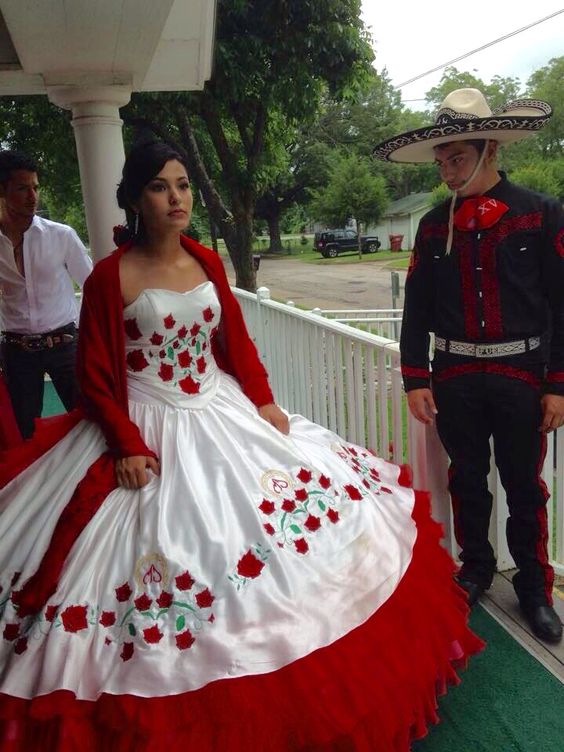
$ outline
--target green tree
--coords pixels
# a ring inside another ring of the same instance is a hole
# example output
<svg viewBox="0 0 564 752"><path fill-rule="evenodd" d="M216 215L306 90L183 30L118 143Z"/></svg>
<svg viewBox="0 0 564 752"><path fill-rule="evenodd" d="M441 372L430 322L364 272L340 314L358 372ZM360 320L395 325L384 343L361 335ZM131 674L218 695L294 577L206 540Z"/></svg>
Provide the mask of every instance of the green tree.
<svg viewBox="0 0 564 752"><path fill-rule="evenodd" d="M548 65L536 70L529 78L527 84L527 95L533 98L537 98L549 102L552 106L554 111L549 121L539 132L535 139L541 150L543 157L552 158L564 157L564 110L562 106L564 99L564 56L549 60Z"/></svg>
<svg viewBox="0 0 564 752"><path fill-rule="evenodd" d="M556 197L560 195L561 186L550 162L540 162L535 164L519 168L510 174L510 179L514 182L523 185L532 190Z"/></svg>

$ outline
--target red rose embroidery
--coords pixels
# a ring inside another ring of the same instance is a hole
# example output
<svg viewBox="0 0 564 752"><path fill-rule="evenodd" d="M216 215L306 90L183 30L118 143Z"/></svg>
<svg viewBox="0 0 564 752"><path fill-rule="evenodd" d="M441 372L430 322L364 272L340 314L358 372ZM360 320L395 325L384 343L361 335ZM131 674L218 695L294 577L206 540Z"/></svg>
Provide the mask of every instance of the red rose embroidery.
<svg viewBox="0 0 564 752"><path fill-rule="evenodd" d="M348 484L343 487L351 500L362 500L362 495L358 488L352 484Z"/></svg>
<svg viewBox="0 0 564 752"><path fill-rule="evenodd" d="M184 350L178 354L177 360L179 365L183 368L186 368L190 366L192 358L188 350Z"/></svg>
<svg viewBox="0 0 564 752"><path fill-rule="evenodd" d="M309 515L305 521L304 525L308 530L312 531L316 531L321 526L321 522L319 518L313 515Z"/></svg>
<svg viewBox="0 0 564 752"><path fill-rule="evenodd" d="M319 478L319 484L324 490L328 489L331 484L331 482L329 478L322 474Z"/></svg>
<svg viewBox="0 0 564 752"><path fill-rule="evenodd" d="M242 556L237 565L237 572L241 577L254 578L259 576L265 564L261 561L250 550L243 556Z"/></svg>
<svg viewBox="0 0 564 752"><path fill-rule="evenodd" d="M299 538L294 541L294 545L296 549L297 552L301 554L305 554L309 549L309 547L305 539L303 538Z"/></svg>
<svg viewBox="0 0 564 752"><path fill-rule="evenodd" d="M392 490L387 487L381 486L381 491L388 494L392 494Z"/></svg>
<svg viewBox="0 0 564 752"><path fill-rule="evenodd" d="M184 392L188 394L195 394L199 392L200 388L200 384L192 379L191 375L187 375L187 376L179 380L178 384L182 390Z"/></svg>
<svg viewBox="0 0 564 752"><path fill-rule="evenodd" d="M150 341L153 345L158 346L163 342L164 337L160 334L155 331L150 338ZM160 351L163 352L165 351Z"/></svg>
<svg viewBox="0 0 564 752"><path fill-rule="evenodd" d="M296 505L294 501L289 499L284 499L282 504L281 507L285 512L292 512L296 507Z"/></svg>
<svg viewBox="0 0 564 752"><path fill-rule="evenodd" d="M300 481L304 483L308 483L311 479L312 477L312 473L304 468L301 468L297 476Z"/></svg>
<svg viewBox="0 0 564 752"><path fill-rule="evenodd" d="M195 581L191 576L187 570L181 575L175 577L175 580L177 588L182 591L191 589Z"/></svg>
<svg viewBox="0 0 564 752"><path fill-rule="evenodd" d="M263 499L262 503L259 506L259 508L264 514L269 515L274 512L275 508L275 506L273 502L266 499Z"/></svg>
<svg viewBox="0 0 564 752"><path fill-rule="evenodd" d="M213 613L209 616L209 617L207 621L210 623L213 623L215 621L215 617Z"/></svg>
<svg viewBox="0 0 564 752"><path fill-rule="evenodd" d="M330 508L327 513L327 517L329 518L332 523L336 523L339 519L339 513L335 510L331 508Z"/></svg>
<svg viewBox="0 0 564 752"><path fill-rule="evenodd" d="M26 637L22 637L15 643L14 650L16 654L20 654L27 650L28 645L28 641Z"/></svg>
<svg viewBox="0 0 564 752"><path fill-rule="evenodd" d="M379 473L373 468L371 468L369 472L370 476L375 480L379 481L380 479Z"/></svg>
<svg viewBox="0 0 564 752"><path fill-rule="evenodd" d="M166 354L164 350L160 350L159 353L159 358L163 359L164 358L166 357Z"/></svg>
<svg viewBox="0 0 564 752"><path fill-rule="evenodd" d="M105 636L104 644L107 646L111 644L112 644L112 640L110 638L106 637Z"/></svg>
<svg viewBox="0 0 564 752"><path fill-rule="evenodd" d="M214 314L211 308L212 307L207 307L202 313L204 320L204 321L209 322L213 320L214 316Z"/></svg>
<svg viewBox="0 0 564 752"><path fill-rule="evenodd" d="M190 330L190 334L192 337L196 337L199 332L201 328L201 327L198 323L194 323Z"/></svg>
<svg viewBox="0 0 564 752"><path fill-rule="evenodd" d="M124 320L125 331L129 339L134 340L140 339L142 336L142 332L140 331L135 318L131 319Z"/></svg>
<svg viewBox="0 0 564 752"><path fill-rule="evenodd" d="M272 535L275 533L275 529L274 528L270 523L267 523L263 525L264 529L267 533L267 534Z"/></svg>
<svg viewBox="0 0 564 752"><path fill-rule="evenodd" d="M125 602L131 597L132 591L128 583L126 582L115 589L116 599L121 602Z"/></svg>
<svg viewBox="0 0 564 752"><path fill-rule="evenodd" d="M112 626L116 620L116 616L115 612L111 611L103 611L100 617L99 622L102 626L107 627Z"/></svg>
<svg viewBox="0 0 564 752"><path fill-rule="evenodd" d="M12 641L16 639L19 635L19 624L6 624L4 629L3 634L4 639L8 641Z"/></svg>
<svg viewBox="0 0 564 752"><path fill-rule="evenodd" d="M363 478L362 484L368 489L370 489L370 484L368 480L364 479Z"/></svg>
<svg viewBox="0 0 564 752"><path fill-rule="evenodd" d="M146 642L150 644L154 644L159 642L163 638L163 633L159 629L157 625L152 626L143 630L143 636Z"/></svg>
<svg viewBox="0 0 564 752"><path fill-rule="evenodd" d="M143 350L135 350L129 352L126 357L127 364L133 371L138 372L144 370L149 364L144 355Z"/></svg>
<svg viewBox="0 0 564 752"><path fill-rule="evenodd" d="M206 362L204 357L200 356L196 361L197 372L200 374L204 373L206 369Z"/></svg>
<svg viewBox="0 0 564 752"><path fill-rule="evenodd" d="M190 648L193 643L194 643L195 639L188 629L183 632L176 635L176 645L179 650L184 650Z"/></svg>
<svg viewBox="0 0 564 752"><path fill-rule="evenodd" d="M358 457L357 451L352 447L348 447L348 449L349 453L356 457L357 455Z"/></svg>
<svg viewBox="0 0 564 752"><path fill-rule="evenodd" d="M178 340L176 340L172 343L172 347L175 349L178 349L180 345L180 344Z"/></svg>
<svg viewBox="0 0 564 752"><path fill-rule="evenodd" d="M173 367L170 365L161 362L159 369L158 374L160 378L164 381L168 381L172 380L173 376Z"/></svg>
<svg viewBox="0 0 564 752"><path fill-rule="evenodd" d="M53 622L54 619L56 614L59 607L58 605L49 605L46 609L45 616L45 620L49 622Z"/></svg>
<svg viewBox="0 0 564 752"><path fill-rule="evenodd" d="M160 608L167 608L171 606L173 599L172 594L167 592L163 591L160 595L156 600L157 603Z"/></svg>
<svg viewBox="0 0 564 752"><path fill-rule="evenodd" d="M182 339L186 337L188 331L186 326L184 325L178 329L177 334L178 338Z"/></svg>
<svg viewBox="0 0 564 752"><path fill-rule="evenodd" d="M172 315L173 314L170 314L163 318L164 325L166 329L172 329L174 326L176 322Z"/></svg>
<svg viewBox="0 0 564 752"><path fill-rule="evenodd" d="M200 608L205 608L210 607L214 600L213 596L210 592L208 588L195 595L195 599L197 603Z"/></svg>
<svg viewBox="0 0 564 752"><path fill-rule="evenodd" d="M134 651L134 646L132 642L124 642L122 650L120 656L124 662L130 660L133 655Z"/></svg>
<svg viewBox="0 0 564 752"><path fill-rule="evenodd" d="M308 492L304 489L297 489L294 495L296 500L301 501L303 501L307 500L308 496Z"/></svg>
<svg viewBox="0 0 564 752"><path fill-rule="evenodd" d="M147 611L151 606L152 600L144 593L134 599L134 603L137 610L142 611Z"/></svg>
<svg viewBox="0 0 564 752"><path fill-rule="evenodd" d="M87 610L86 606L68 606L61 614L61 618L65 632L76 632L87 628L88 625L87 620Z"/></svg>

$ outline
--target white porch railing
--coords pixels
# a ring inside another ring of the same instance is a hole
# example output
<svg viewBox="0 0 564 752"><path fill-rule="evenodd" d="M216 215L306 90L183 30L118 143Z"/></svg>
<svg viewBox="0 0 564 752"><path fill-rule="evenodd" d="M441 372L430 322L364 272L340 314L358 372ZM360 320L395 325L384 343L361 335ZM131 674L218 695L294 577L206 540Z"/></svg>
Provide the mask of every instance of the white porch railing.
<svg viewBox="0 0 564 752"><path fill-rule="evenodd" d="M272 387L278 403L289 411L299 413L337 433L348 441L371 448L380 456L398 463L408 462L413 469L414 487L431 491L434 517L444 525L447 547L456 555L447 482L447 458L434 428L426 427L409 417L401 381L399 347L397 343L337 321L270 300L268 290L262 287L256 295L238 289L234 291L242 307L247 324L270 376ZM557 572L564 575L564 431L559 430L557 443L555 434L549 434L549 447L542 475L552 495L549 507L550 557ZM489 480L494 502L490 533L501 570L513 568L513 563L505 540L505 523L507 516L504 492L493 462Z"/></svg>
<svg viewBox="0 0 564 752"><path fill-rule="evenodd" d="M395 341L399 341L401 329L402 309L333 309L335 310L314 308L311 312L325 317L338 322L345 323L378 336Z"/></svg>

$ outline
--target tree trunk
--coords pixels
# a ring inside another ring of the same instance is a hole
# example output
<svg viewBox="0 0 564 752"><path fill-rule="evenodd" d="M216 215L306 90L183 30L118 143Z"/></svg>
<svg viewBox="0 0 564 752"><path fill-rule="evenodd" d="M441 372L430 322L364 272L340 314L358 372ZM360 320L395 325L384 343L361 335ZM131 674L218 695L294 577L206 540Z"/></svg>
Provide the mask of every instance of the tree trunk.
<svg viewBox="0 0 564 752"><path fill-rule="evenodd" d="M272 253L283 253L283 249L280 232L280 216L278 213L269 215L267 219L269 230L270 244L269 251Z"/></svg>
<svg viewBox="0 0 564 752"><path fill-rule="evenodd" d="M356 223L357 228L358 248L358 252L359 260L362 260L362 243L361 239L362 229L362 224L359 220Z"/></svg>

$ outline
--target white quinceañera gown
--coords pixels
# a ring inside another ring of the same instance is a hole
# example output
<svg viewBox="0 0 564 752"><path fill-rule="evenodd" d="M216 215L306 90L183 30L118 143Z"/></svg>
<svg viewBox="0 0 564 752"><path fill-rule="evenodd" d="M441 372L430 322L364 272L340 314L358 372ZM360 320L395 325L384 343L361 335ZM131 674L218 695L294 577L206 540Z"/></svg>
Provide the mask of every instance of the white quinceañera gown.
<svg viewBox="0 0 564 752"><path fill-rule="evenodd" d="M427 499L404 485L405 471L295 414L290 417L290 434L285 436L261 418L236 381L217 367L209 342L221 314L213 283L207 282L186 293L148 289L124 310L130 417L159 459L162 472L139 491L118 488L109 494L71 549L54 592L40 613L20 618L10 595L39 568L60 515L85 472L107 448L98 425L83 419L53 448L9 483L0 493L0 749L22 752L104 752L175 748L219 751L358 750L404 751L435 717L436 692L456 676L452 667L481 646L466 626L464 597L452 581L452 563L438 543L438 526L430 520Z"/></svg>

